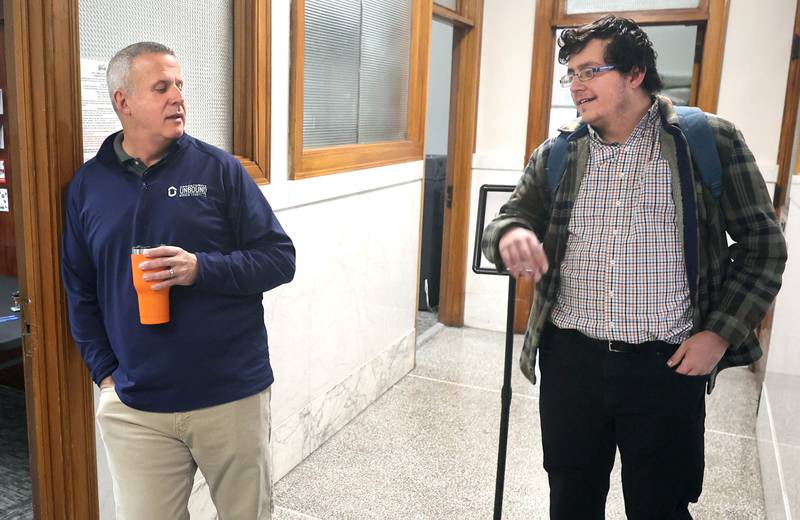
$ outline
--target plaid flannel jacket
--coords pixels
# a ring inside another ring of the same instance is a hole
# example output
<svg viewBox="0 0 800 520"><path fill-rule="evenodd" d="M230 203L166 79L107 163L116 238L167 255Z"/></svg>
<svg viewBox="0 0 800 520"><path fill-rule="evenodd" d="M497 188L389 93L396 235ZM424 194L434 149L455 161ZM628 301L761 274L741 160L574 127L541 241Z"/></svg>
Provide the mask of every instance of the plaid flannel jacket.
<svg viewBox="0 0 800 520"><path fill-rule="evenodd" d="M728 367L750 364L762 356L762 352L754 330L763 318L779 290L787 255L786 245L765 184L754 159L741 134L732 123L711 114L707 114L716 142L723 170L722 179L723 189L719 200L705 187L699 175L694 172L688 144L678 125L678 117L670 104L659 98L662 126L659 133L664 158L669 162L672 175L672 195L676 210L676 222L683 248L692 305L692 334L705 330L715 331L731 344L709 379L708 392L712 391L718 371ZM520 361L521 370L532 383L536 382L534 370L541 332L549 316L558 293L560 264L565 255L571 211L578 194L589 156L588 127L578 119L558 129L570 134L568 164L551 208L545 169L553 140L546 140L533 154L511 197L485 231L482 243L483 253L502 271L504 267L497 247L503 234L512 227L521 226L532 230L543 244L551 268L537 285ZM726 233L733 239L729 247Z"/></svg>

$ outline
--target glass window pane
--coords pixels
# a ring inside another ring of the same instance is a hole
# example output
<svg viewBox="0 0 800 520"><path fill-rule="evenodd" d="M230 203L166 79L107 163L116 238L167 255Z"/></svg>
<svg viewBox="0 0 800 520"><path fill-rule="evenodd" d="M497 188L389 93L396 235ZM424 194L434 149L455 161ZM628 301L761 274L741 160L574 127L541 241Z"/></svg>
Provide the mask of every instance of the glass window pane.
<svg viewBox="0 0 800 520"><path fill-rule="evenodd" d="M687 105L689 102L694 71L694 63L697 33L697 26L671 25L673 26L650 26L644 28L651 40L657 53L657 68L664 85L661 93L669 98L677 105Z"/></svg>
<svg viewBox="0 0 800 520"><path fill-rule="evenodd" d="M666 9L697 8L699 5L699 0L567 0L566 7L567 14L593 13L602 13L618 11L657 10Z"/></svg>
<svg viewBox="0 0 800 520"><path fill-rule="evenodd" d="M305 26L303 143L305 149L328 146L402 140L407 139L408 90L411 35L411 0L307 0Z"/></svg>
<svg viewBox="0 0 800 520"><path fill-rule="evenodd" d="M366 143L384 141L405 140L407 136L407 123L411 22L411 1L363 0L363 14L360 77L358 143Z"/></svg>
<svg viewBox="0 0 800 520"><path fill-rule="evenodd" d="M454 11L457 11L458 4L458 0L434 0L434 3L443 7L449 8L450 9Z"/></svg>
<svg viewBox="0 0 800 520"><path fill-rule="evenodd" d="M303 140L304 148L311 148L355 143L357 138L359 63L361 32L361 0L314 0L306 2L304 49L304 97Z"/></svg>
<svg viewBox="0 0 800 520"><path fill-rule="evenodd" d="M108 62L114 53L130 44L148 40L162 43L175 50L182 67L185 83L184 93L188 110L187 130L193 136L229 151L232 147L232 119L233 109L231 95L233 80L233 0L210 2L203 0L188 0L179 3L160 0L79 0L79 33L81 58ZM109 99L108 110L113 110Z"/></svg>

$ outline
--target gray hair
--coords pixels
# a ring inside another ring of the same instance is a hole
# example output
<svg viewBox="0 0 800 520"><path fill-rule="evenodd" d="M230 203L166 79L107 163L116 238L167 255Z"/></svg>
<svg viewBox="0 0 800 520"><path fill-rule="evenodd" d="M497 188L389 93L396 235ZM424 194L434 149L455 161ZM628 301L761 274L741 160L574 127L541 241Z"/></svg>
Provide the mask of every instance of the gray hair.
<svg viewBox="0 0 800 520"><path fill-rule="evenodd" d="M146 41L135 43L124 48L117 52L110 60L106 71L108 91L111 98L113 108L117 112L117 108L114 98L114 92L119 89L127 89L130 87L129 80L131 64L136 57L142 54L163 54L177 56L174 50L160 43Z"/></svg>

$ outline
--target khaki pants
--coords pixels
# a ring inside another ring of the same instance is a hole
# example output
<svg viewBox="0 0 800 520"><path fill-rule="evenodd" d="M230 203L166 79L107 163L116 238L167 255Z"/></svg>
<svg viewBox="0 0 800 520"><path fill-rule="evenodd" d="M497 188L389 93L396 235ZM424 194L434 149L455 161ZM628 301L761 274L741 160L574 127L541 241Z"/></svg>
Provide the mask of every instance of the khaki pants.
<svg viewBox="0 0 800 520"><path fill-rule="evenodd" d="M190 519L187 506L197 468L203 473L221 520L270 520L272 507L272 478L270 450L270 390L233 402L188 412L174 413L156 413L137 410L122 403L113 388L102 389L96 413L97 422L105 446L113 481L117 520L169 520Z"/></svg>

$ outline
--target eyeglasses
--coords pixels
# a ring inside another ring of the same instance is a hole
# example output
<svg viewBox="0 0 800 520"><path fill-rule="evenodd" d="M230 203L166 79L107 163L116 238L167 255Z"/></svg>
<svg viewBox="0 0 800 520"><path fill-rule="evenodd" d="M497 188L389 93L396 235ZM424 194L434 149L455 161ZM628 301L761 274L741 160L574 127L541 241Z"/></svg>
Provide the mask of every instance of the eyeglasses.
<svg viewBox="0 0 800 520"><path fill-rule="evenodd" d="M598 73L610 71L616 68L614 65L607 65L605 66L601 66L585 68L580 70L576 73L571 72L563 76L559 81L562 87L569 87L575 78L576 78L582 82L587 82L594 78Z"/></svg>

